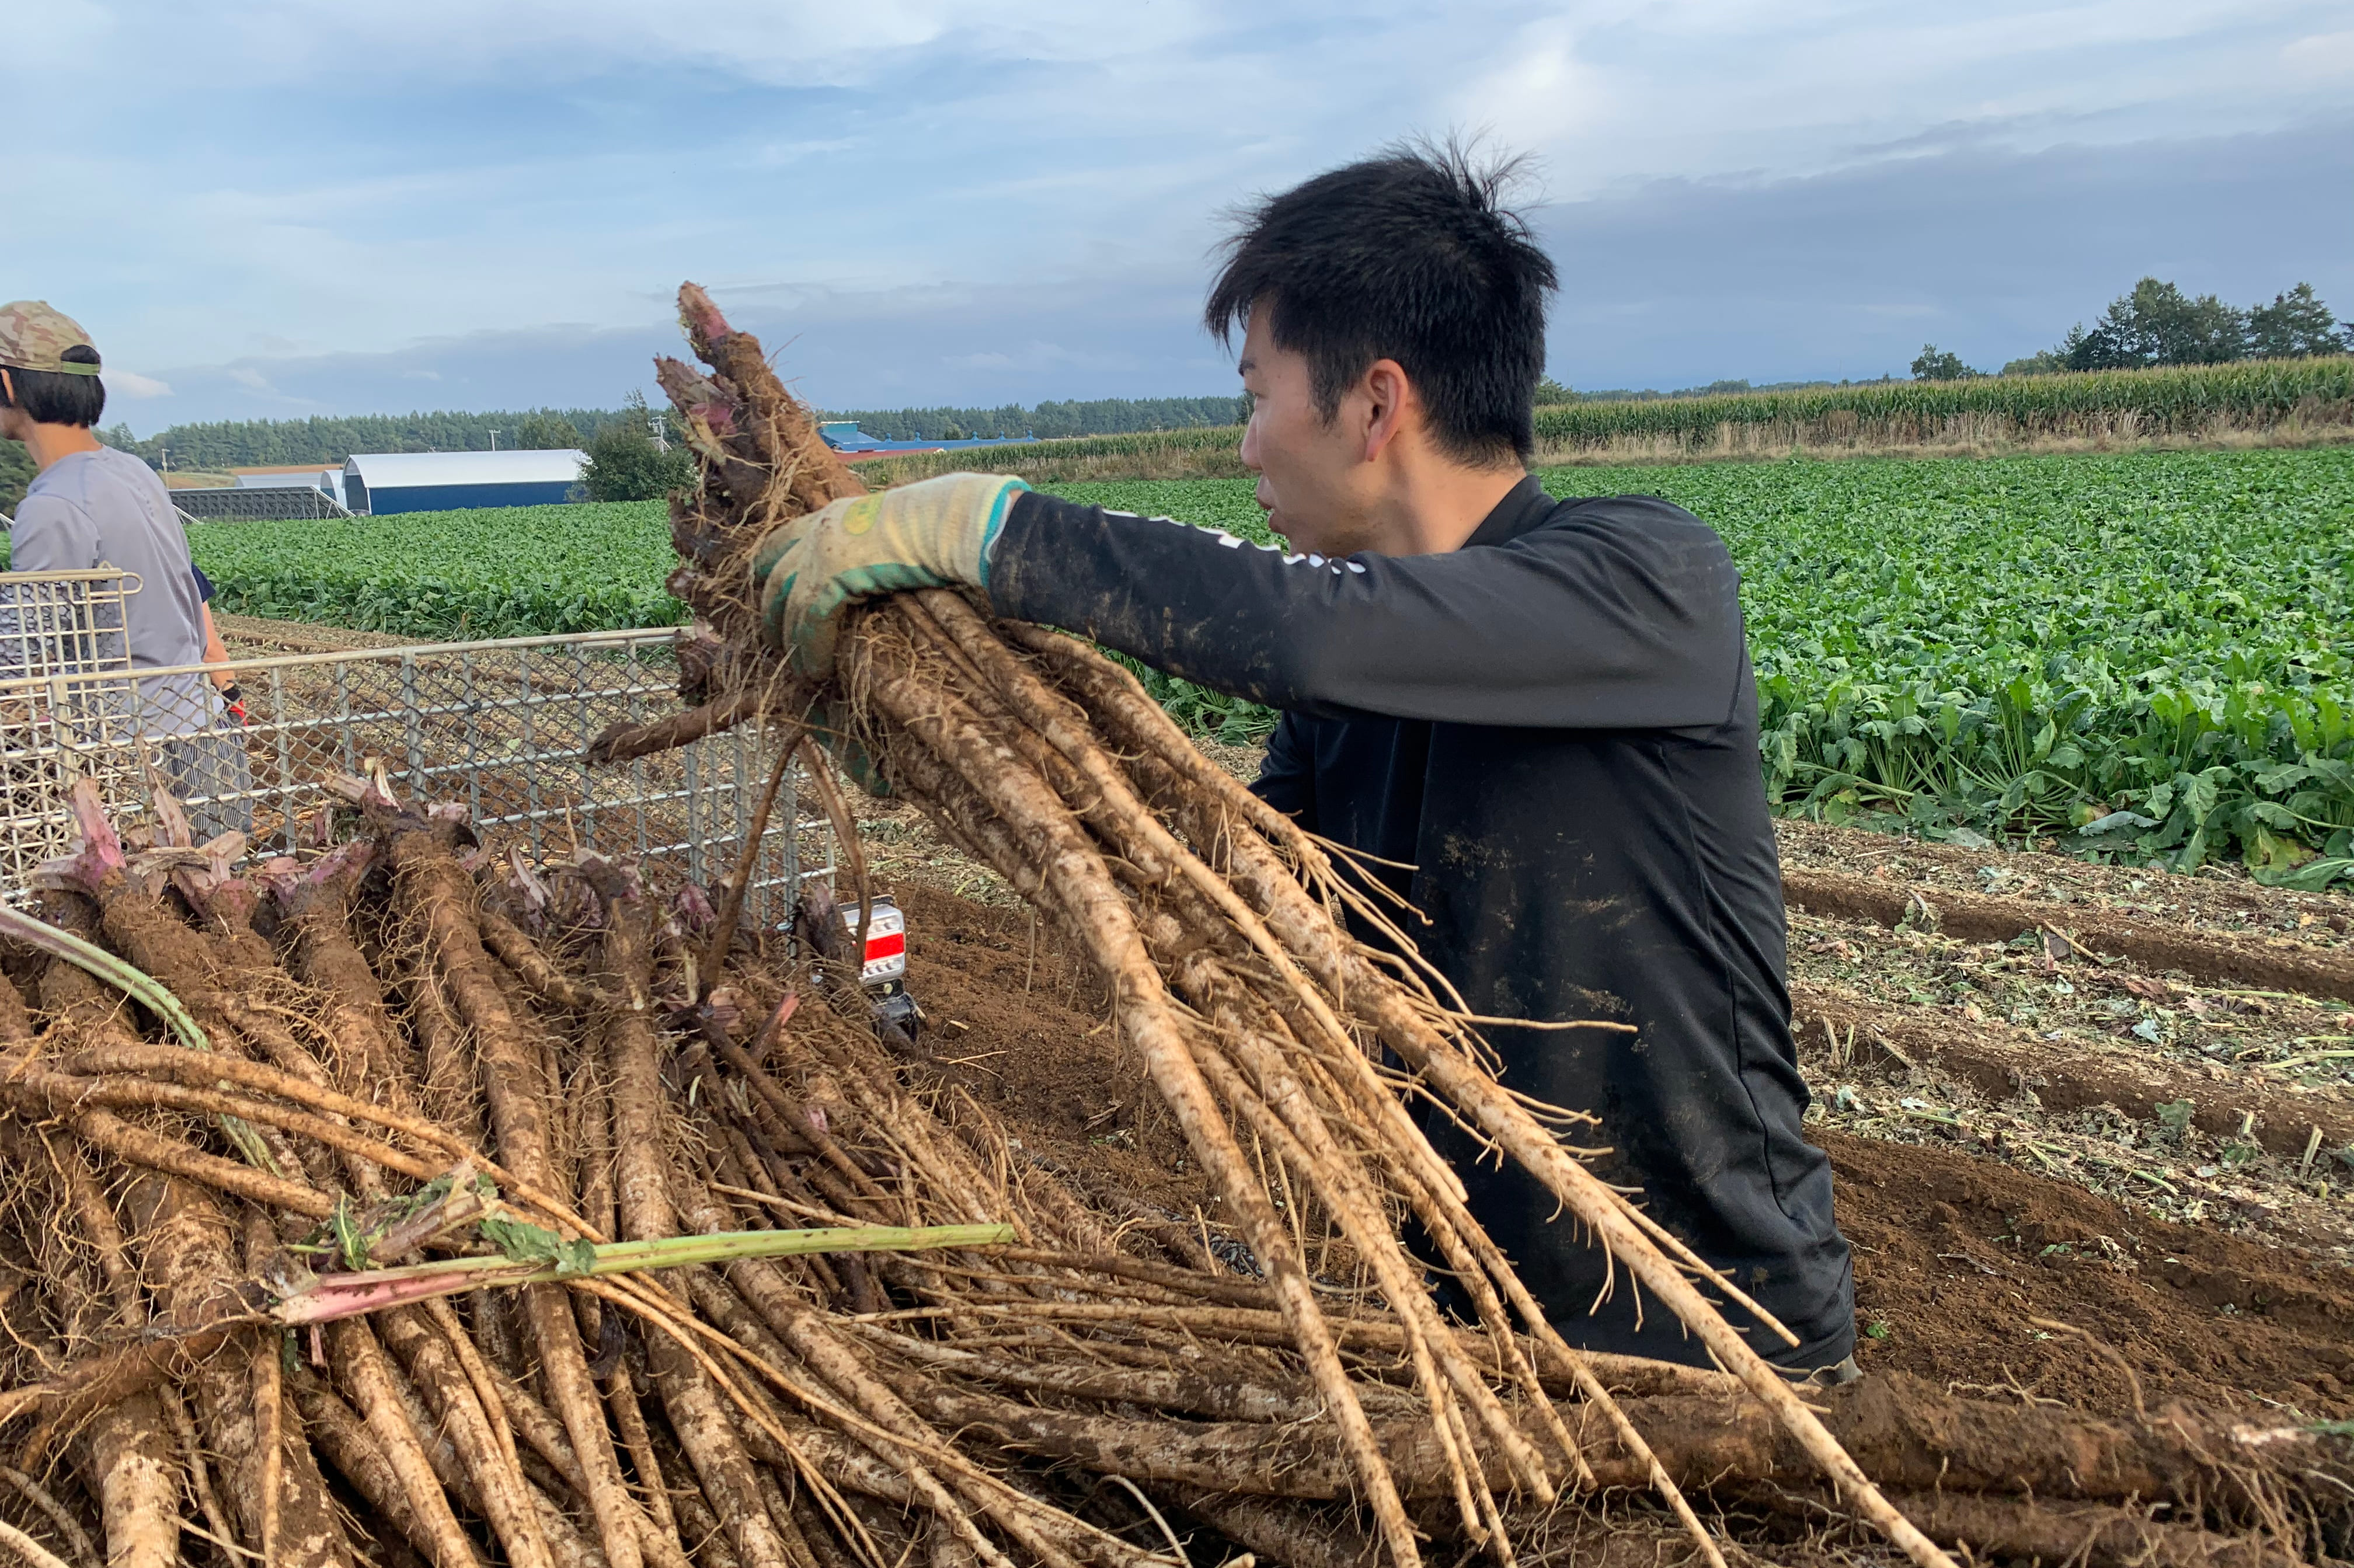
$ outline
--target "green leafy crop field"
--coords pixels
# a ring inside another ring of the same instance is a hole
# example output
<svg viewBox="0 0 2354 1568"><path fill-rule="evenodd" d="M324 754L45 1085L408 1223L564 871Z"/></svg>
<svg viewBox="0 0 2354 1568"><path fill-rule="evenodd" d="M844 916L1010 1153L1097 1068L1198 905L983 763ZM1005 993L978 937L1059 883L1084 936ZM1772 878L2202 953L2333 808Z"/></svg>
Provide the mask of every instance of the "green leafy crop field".
<svg viewBox="0 0 2354 1568"><path fill-rule="evenodd" d="M1776 804L1829 817L1893 812L1936 834L2041 835L2092 851L2192 866L2211 856L2242 855L2264 876L2311 883L2354 873L2354 450L2324 450L1562 469L1544 476L1556 494L1654 493L1688 507L1722 532L1744 576L1744 603L1764 704L1766 778ZM224 609L429 637L483 637L671 622L682 613L660 587L672 560L660 503L498 510L328 523L209 524L191 531L198 561L219 581ZM1069 482L1055 488L1075 498L1267 537L1247 479ZM1266 710L1153 674L1155 693L1194 730L1240 741L1264 735L1273 717Z"/></svg>
<svg viewBox="0 0 2354 1568"><path fill-rule="evenodd" d="M1839 818L1871 810L1900 812L1930 832L2052 836L2081 848L2186 865L2236 853L2267 877L2314 884L2354 870L2354 450L1933 460L1552 470L1544 481L1555 494L1654 493L1686 506L1722 532L1744 574L1745 615L1763 697L1766 783L1777 805ZM1245 480L1060 486L1072 497L1265 535ZM1237 740L1264 734L1271 715L1156 675L1156 694L1195 727Z"/></svg>
<svg viewBox="0 0 2354 1568"><path fill-rule="evenodd" d="M217 607L229 612L328 624L433 640L479 639L677 623L686 615L661 585L675 563L662 503L610 503L411 514L343 521L202 524L188 530L195 558L217 585Z"/></svg>

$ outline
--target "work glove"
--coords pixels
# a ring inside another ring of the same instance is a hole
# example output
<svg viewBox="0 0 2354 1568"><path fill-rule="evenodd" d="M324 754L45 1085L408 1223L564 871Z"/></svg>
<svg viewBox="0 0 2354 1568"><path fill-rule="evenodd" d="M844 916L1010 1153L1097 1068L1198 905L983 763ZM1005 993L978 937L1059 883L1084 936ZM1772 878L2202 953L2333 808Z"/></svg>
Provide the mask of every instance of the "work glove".
<svg viewBox="0 0 2354 1568"><path fill-rule="evenodd" d="M828 679L832 672L840 611L854 599L924 588L988 588L989 555L1016 495L1030 487L1018 479L983 474L951 474L870 495L845 498L773 531L755 551L753 566L765 642L786 652L797 672L815 679Z"/></svg>

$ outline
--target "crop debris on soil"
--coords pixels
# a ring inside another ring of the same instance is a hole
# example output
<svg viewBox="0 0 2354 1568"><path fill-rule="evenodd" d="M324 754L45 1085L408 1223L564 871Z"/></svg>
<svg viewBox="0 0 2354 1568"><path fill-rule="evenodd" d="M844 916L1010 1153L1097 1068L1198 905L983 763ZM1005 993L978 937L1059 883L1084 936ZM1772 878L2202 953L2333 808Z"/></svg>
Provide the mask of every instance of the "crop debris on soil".
<svg viewBox="0 0 2354 1568"><path fill-rule="evenodd" d="M842 912L812 888L791 945L739 921L741 886L650 885L637 867L579 852L544 864L472 832L461 806L396 797L383 773L345 779L295 853L241 873L235 835L196 845L169 796L124 831L80 791L79 852L46 870L35 917L0 915L0 1552L31 1563L720 1565L1094 1564L1818 1561L2292 1564L2354 1552L2354 1453L2304 1360L2234 1340L2254 1406L2225 1380L2177 1387L2115 1330L2065 1322L2067 1293L2096 1277L2189 1359L2203 1352L2192 1316L2136 1297L2142 1275L2179 1276L2260 1326L2345 1324L2347 1296L2225 1237L2103 1216L2098 1200L1954 1153L1825 1132L1854 1209L1871 1378L1845 1388L1793 1388L1758 1359L1776 1329L1576 1160L1586 1121L1512 1097L1439 985L1347 937L1328 850L1258 804L1117 666L1069 638L986 620L952 594L901 596L859 611L828 690L787 680L752 637L743 558L764 532L854 488L750 339L689 288L682 315L705 367L661 363L703 472L674 512L675 592L711 629L681 656L683 714L601 738L620 758L736 723L779 727L852 850L854 811L801 729L820 704L935 832L1031 911L938 900L915 960L919 985L968 928L994 968L967 963L919 1043L874 1024ZM1718 1372L1577 1352L1534 1306L1407 1114L1413 1099L1446 1108L1552 1184L1572 1225L1710 1349ZM1929 1224L1874 1198L1900 1171L1944 1195ZM1472 1316L1442 1313L1429 1282L1456 1277ZM1880 906L1859 895L1841 906L1852 944ZM2053 1367L2098 1368L2084 1405ZM1940 1331L1967 1351L1967 1376L1936 1355Z"/></svg>

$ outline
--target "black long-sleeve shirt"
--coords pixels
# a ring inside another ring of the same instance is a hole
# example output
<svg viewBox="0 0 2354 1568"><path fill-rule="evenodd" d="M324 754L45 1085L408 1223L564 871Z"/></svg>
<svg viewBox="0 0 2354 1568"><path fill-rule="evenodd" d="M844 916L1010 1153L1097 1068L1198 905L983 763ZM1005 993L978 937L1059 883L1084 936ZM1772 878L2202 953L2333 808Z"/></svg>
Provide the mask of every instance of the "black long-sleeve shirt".
<svg viewBox="0 0 2354 1568"><path fill-rule="evenodd" d="M999 612L1077 630L1172 673L1283 709L1257 790L1315 832L1408 869L1374 869L1423 914L1411 934L1476 1012L1543 1021L1598 1017L1634 1024L1638 1033L1487 1029L1512 1088L1601 1118L1602 1177L1642 1191L1648 1211L1735 1278L1805 1341L1797 1351L1754 1328L1750 1338L1772 1360L1808 1368L1837 1362L1853 1349L1849 1248L1833 1224L1829 1161L1801 1138L1806 1095L1791 1044L1778 861L1760 778L1756 696L1730 557L1715 533L1682 509L1648 496L1553 501L1532 476L1514 489L1457 552L1329 560L1252 546L1216 533L1026 494L1015 502L991 555L987 590ZM1573 1342L1695 1361L1705 1357L1653 1303L1641 1320L1628 1281L1596 1308L1606 1266L1519 1168L1479 1164L1459 1132L1435 1119L1429 1130L1470 1188L1473 1208Z"/></svg>

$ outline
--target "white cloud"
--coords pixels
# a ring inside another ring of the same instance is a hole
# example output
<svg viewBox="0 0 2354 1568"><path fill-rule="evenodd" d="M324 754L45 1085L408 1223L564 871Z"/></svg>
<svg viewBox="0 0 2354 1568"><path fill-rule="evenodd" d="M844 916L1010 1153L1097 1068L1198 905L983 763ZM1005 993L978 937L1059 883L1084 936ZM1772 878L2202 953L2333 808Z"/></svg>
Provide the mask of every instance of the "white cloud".
<svg viewBox="0 0 2354 1568"><path fill-rule="evenodd" d="M173 388L168 382L120 369L107 368L102 378L110 393L117 393L137 399L148 399L173 396Z"/></svg>
<svg viewBox="0 0 2354 1568"><path fill-rule="evenodd" d="M11 240L12 288L64 301L123 355L174 371L179 409L236 392L224 366L251 366L257 406L301 388L295 360L400 354L440 337L639 329L666 318L669 291L688 276L816 330L842 297L957 329L872 372L909 390L1058 375L1083 396L1105 323L1171 323L1185 342L1223 209L1409 133L1490 131L1497 148L1535 153L1542 194L1558 205L1679 181L1722 189L1936 157L2271 132L2342 105L2354 35L2314 30L2335 0L1986 0L1962 10L1854 0L1361 0L1345 12L1279 0L704 0L691 12L642 0L22 0L0 46L0 89L33 137L10 168L12 202L54 219ZM1092 293L1087 326L989 321L993 289ZM103 62L109 113L95 122L53 112L80 67ZM479 397L495 367L446 363L448 397ZM1853 237L1828 227L1785 242L1835 260Z"/></svg>
<svg viewBox="0 0 2354 1568"><path fill-rule="evenodd" d="M94 0L45 0L40 4L13 8L5 20L7 67L31 73L82 64L93 49L111 43L117 27L116 17Z"/></svg>
<svg viewBox="0 0 2354 1568"><path fill-rule="evenodd" d="M1528 25L1495 53L1507 63L1486 73L1452 96L1448 117L1454 123L1492 132L1503 143L1517 146L1552 146L1596 130L1623 108L1624 95L1614 89L1610 76L1579 56L1580 28L1568 17L1552 17Z"/></svg>
<svg viewBox="0 0 2354 1568"><path fill-rule="evenodd" d="M632 0L417 0L391 6L360 0L250 0L230 7L171 0L124 0L110 8L125 33L166 38L187 67L354 74L367 85L405 79L511 82L519 69L542 81L661 69L699 70L716 81L789 87L842 87L892 74L914 50L950 47L971 73L1002 61L1081 62L1183 47L1218 24L1207 6L1189 0L1108 6L1087 0L705 0L693 9ZM83 11L100 11L87 0L69 0Z"/></svg>
<svg viewBox="0 0 2354 1568"><path fill-rule="evenodd" d="M941 356L938 363L950 368L967 370L1036 370L1049 367L1095 366L1108 363L1119 356L1095 352L1079 352L1055 342L1033 341L1015 351L995 350Z"/></svg>
<svg viewBox="0 0 2354 1568"><path fill-rule="evenodd" d="M2334 79L2354 75L2354 29L2305 37L2293 41L2281 51L2282 61L2296 76L2310 79Z"/></svg>

